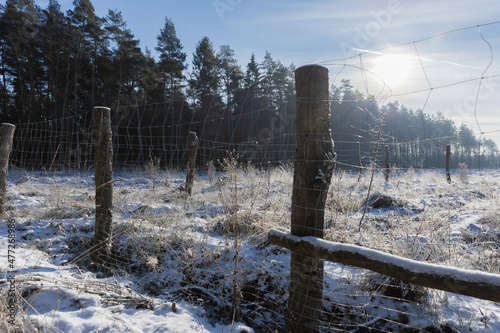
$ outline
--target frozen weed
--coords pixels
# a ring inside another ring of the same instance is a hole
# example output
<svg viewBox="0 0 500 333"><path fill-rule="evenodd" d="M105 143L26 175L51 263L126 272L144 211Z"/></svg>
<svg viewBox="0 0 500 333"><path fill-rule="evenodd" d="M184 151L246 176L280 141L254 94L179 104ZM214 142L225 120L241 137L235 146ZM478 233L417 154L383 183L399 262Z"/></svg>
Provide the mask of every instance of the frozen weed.
<svg viewBox="0 0 500 333"><path fill-rule="evenodd" d="M158 180L160 173L160 159L157 157L151 154L151 151L146 165L145 166L145 172L146 176L150 179L152 186L153 193L155 190L156 184Z"/></svg>
<svg viewBox="0 0 500 333"><path fill-rule="evenodd" d="M0 331L7 333L21 333L36 332L38 331L33 325L27 314L24 306L22 301L26 302L23 297L17 290L16 293L16 297L11 299L7 297L7 287L0 292ZM13 299L13 303L9 301Z"/></svg>
<svg viewBox="0 0 500 333"><path fill-rule="evenodd" d="M216 169L213 160L211 160L207 162L207 169L209 180L210 185L214 185L215 183L215 179Z"/></svg>
<svg viewBox="0 0 500 333"><path fill-rule="evenodd" d="M468 170L467 165L464 163L459 163L459 178L462 183L467 184L469 183Z"/></svg>
<svg viewBox="0 0 500 333"><path fill-rule="evenodd" d="M241 165L236 158L222 161L224 175L219 180L201 175L195 181L195 190L190 198L181 198L177 189L183 178L181 172L167 171L170 181L164 186L157 186L163 176L158 174L155 181L132 174L122 176L126 180L115 183L114 202L113 261L108 264L114 274L127 276L149 294L166 294L187 299L210 310L215 318L229 320L240 310L243 316L271 325L283 319L283 305L286 300L289 251L268 244L266 236L270 228L289 228L293 173L289 164L261 171L251 164ZM471 172L468 183L446 184L443 172L411 170L407 173L395 173L386 185L382 173L374 175L370 193L380 193L399 203L382 207L369 207L363 226L359 229L362 201L367 198L368 178L357 181L357 174L337 171L330 187L325 213L325 239L359 245L418 260L494 272L500 272L499 242L500 221L496 189ZM363 282L352 278L335 287L341 288L341 293L326 299L325 318L342 323L366 323L377 316L382 318L374 327L381 327L385 319L400 324L408 319L408 313L415 315L413 307L422 308L421 316L430 319L437 328L444 319L432 317L432 312L438 313L445 305L432 294L421 296L410 286L395 281L383 280ZM37 218L54 219L54 229L63 228L60 237L68 237L68 247L79 256L88 258L93 230L91 220L94 211L78 213L94 206L92 180L79 177L80 184L53 181L35 191L29 188L29 181L20 185L23 193L34 193L30 198L46 198ZM89 217L75 222L72 228L67 227L66 220L74 217ZM399 298L400 304L376 302ZM464 310L463 325L472 325ZM336 297L341 297L342 307L336 311ZM92 268L88 261L79 265L81 269ZM370 302L371 293L378 295L375 301ZM84 222L84 226L74 227L75 223ZM342 267L338 274L346 274ZM152 192L151 183L157 184Z"/></svg>

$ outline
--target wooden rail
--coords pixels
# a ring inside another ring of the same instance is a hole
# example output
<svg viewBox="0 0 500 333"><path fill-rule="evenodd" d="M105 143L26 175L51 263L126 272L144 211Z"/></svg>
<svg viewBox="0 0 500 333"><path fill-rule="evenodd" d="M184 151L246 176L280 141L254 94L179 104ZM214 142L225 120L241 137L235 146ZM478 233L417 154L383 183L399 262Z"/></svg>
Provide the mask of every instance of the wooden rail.
<svg viewBox="0 0 500 333"><path fill-rule="evenodd" d="M354 245L330 242L312 236L302 237L295 236L273 229L268 233L268 239L271 243L284 247L302 255L366 269L395 278L408 283L437 289L496 302L500 302L500 274L495 274L456 268L421 262Z"/></svg>

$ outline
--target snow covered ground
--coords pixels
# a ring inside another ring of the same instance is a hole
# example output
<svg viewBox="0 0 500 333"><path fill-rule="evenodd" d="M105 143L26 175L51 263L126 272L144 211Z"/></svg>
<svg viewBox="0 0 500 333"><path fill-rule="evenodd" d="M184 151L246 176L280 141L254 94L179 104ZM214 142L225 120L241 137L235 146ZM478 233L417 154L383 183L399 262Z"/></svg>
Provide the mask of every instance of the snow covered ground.
<svg viewBox="0 0 500 333"><path fill-rule="evenodd" d="M250 166L218 172L214 178L202 173L196 179L192 197L185 198L179 190L185 174L175 171L143 172L115 172L113 221L114 231L112 255L105 270L99 269L89 258L94 222L93 174L86 172L29 172L11 169L8 180L8 209L0 225L0 283L2 287L0 331L86 332L280 332L284 327L290 251L268 243L266 235L271 228L289 229L292 182L292 171L286 167L260 171ZM393 173L389 183L384 183L382 175L377 175L370 194L384 194L389 204L379 206L370 200L364 216L369 180L367 174L357 183L357 174L337 172L334 176L327 201L325 239L337 242L360 245L404 257L437 264L500 274L500 172L469 172L467 179L460 180L457 173L452 174L452 184L447 184L441 171L417 171ZM417 332L422 329L432 332L500 332L500 304L439 291L416 287L361 269L325 262L324 306L321 326L323 331L382 332ZM14 326L9 315L9 291L14 280L17 294ZM7 252L13 237L15 233L15 252ZM240 237L234 237L236 227Z"/></svg>

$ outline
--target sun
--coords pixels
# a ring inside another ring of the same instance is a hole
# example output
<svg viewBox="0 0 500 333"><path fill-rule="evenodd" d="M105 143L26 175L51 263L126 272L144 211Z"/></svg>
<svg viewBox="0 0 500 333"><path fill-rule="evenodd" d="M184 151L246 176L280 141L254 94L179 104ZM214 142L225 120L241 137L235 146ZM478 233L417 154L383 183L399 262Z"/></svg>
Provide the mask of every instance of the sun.
<svg viewBox="0 0 500 333"><path fill-rule="evenodd" d="M382 54L377 56L376 60L374 61L374 65L371 71L391 89L395 88L403 84L407 80L410 73L411 68L412 64L412 59L408 55L402 54Z"/></svg>

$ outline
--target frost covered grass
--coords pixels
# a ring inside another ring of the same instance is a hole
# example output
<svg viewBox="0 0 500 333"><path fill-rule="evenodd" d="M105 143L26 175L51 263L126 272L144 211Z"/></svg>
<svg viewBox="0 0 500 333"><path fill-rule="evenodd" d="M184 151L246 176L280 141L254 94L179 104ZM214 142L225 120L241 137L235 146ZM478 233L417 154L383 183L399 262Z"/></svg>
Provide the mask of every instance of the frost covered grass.
<svg viewBox="0 0 500 333"><path fill-rule="evenodd" d="M380 205L368 203L369 215L359 229L360 210L366 203L367 179L357 182L357 175L340 174L330 190L330 197L326 205L330 207L325 216L333 226L328 232L327 239L362 245L387 251L405 257L464 268L486 270L499 273L498 250L499 244L500 208L498 199L499 179L495 172L484 175L472 174L468 184L458 181L448 185L440 171L424 171L414 175L403 174L396 176L387 184L381 181L375 182L371 192L387 201L380 200ZM496 250L497 256L486 249ZM492 254L485 257L485 253Z"/></svg>
<svg viewBox="0 0 500 333"><path fill-rule="evenodd" d="M443 171L412 171L391 177L390 183L384 183L382 174L377 175L371 191L373 198L366 198L369 179L364 177L359 183L356 174L339 174L333 183L327 204L331 209L326 215L331 227L324 238L334 241L360 245L411 259L443 265L495 273L500 273L499 194L499 174L493 171L485 173L469 172L466 180L462 169L451 184L446 184ZM386 304L391 299L398 299L384 317L391 318L392 324L382 324L383 320L378 315L372 314L380 327L399 330L401 322L415 330L425 325L443 329L453 327L461 332L487 330L492 328L491 318L497 319L495 305L490 311L480 308L468 308L465 300L459 305L450 303L450 299L468 298L410 285L361 270L358 275L366 278L352 282L368 293L364 296L373 300L375 295L381 296L378 301ZM368 214L365 221L360 225L361 209L368 202ZM366 316L364 309L357 311L359 318ZM350 312L356 312L351 305L345 305ZM330 300L335 303L335 293ZM357 321L352 327L364 322ZM408 304L412 305L412 309L408 309Z"/></svg>
<svg viewBox="0 0 500 333"><path fill-rule="evenodd" d="M9 173L7 218L16 219L19 250L16 269L19 283L19 326L44 331L89 331L234 332L257 332L282 331L284 327L289 269L289 250L267 243L267 232L273 228L289 230L293 171L290 165L262 170L248 164L223 161L223 165L211 164L207 173L199 172L195 181L192 196L187 197L179 190L185 178L183 171L161 170L152 159L144 172L115 172L113 249L105 271L101 270L90 261L95 211L93 177L92 173L34 172L28 173L16 171ZM393 171L389 182L385 183L383 173L376 174L368 197L369 176L337 171L332 180L325 211L325 239L372 248L407 258L448 266L500 273L500 173L490 171L480 174L469 170L466 181L455 172L449 185L442 171L411 170L407 172ZM500 330L499 306L494 303L409 285L368 271L327 262L325 266L325 299L321 326L324 331L353 330L363 326L383 332L405 330L411 332L425 329L485 332ZM2 281L6 278L6 253L1 253ZM27 175L30 179L15 186L16 181ZM7 235L6 226L0 226L0 234ZM365 207L367 214L361 222Z"/></svg>

